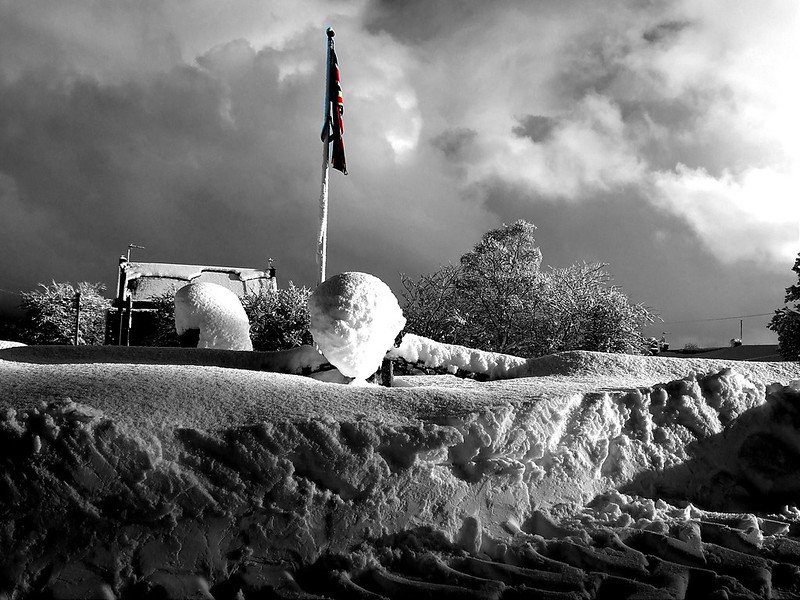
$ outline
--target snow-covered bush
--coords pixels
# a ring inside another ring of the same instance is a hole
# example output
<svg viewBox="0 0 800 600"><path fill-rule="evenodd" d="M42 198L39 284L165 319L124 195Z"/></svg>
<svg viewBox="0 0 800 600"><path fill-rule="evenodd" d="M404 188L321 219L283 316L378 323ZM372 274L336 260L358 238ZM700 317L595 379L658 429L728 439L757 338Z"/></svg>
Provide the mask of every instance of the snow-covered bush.
<svg viewBox="0 0 800 600"><path fill-rule="evenodd" d="M309 328L308 299L311 292L307 287L297 287L290 281L288 287L272 291L265 291L245 296L241 300L250 322L250 333L254 349L261 351L285 350L303 345L313 343Z"/></svg>
<svg viewBox="0 0 800 600"><path fill-rule="evenodd" d="M647 352L647 344L641 332L644 326L656 318L644 305L631 303L620 287L609 285L610 277L601 263L582 263L559 269L541 270L541 253L535 243L535 226L524 220L487 232L472 251L462 256L459 266L447 265L432 273L414 279L402 275L404 306L408 331L444 342L521 356L536 356L564 350L587 350L636 353Z"/></svg>
<svg viewBox="0 0 800 600"><path fill-rule="evenodd" d="M325 358L344 375L359 380L364 380L378 369L386 353L393 345L395 338L405 324L405 319L394 294L386 284L375 276L358 272L347 272L331 277L317 287L309 298L310 329L314 340Z"/></svg>
<svg viewBox="0 0 800 600"><path fill-rule="evenodd" d="M99 283L79 282L76 286L70 283L52 281L49 285L39 284L39 289L21 293L20 307L24 313L20 323L23 341L32 344L73 344L74 338L76 309L74 305L76 292L80 291L80 313L78 343L84 345L103 345L105 334L106 311L111 302L102 296L106 286Z"/></svg>
<svg viewBox="0 0 800 600"><path fill-rule="evenodd" d="M207 282L200 282L187 285L179 289L175 295L175 325L178 336L190 330L199 329L198 348L205 348L235 350L253 350L249 334L249 322L238 296L230 290L220 285Z"/></svg>

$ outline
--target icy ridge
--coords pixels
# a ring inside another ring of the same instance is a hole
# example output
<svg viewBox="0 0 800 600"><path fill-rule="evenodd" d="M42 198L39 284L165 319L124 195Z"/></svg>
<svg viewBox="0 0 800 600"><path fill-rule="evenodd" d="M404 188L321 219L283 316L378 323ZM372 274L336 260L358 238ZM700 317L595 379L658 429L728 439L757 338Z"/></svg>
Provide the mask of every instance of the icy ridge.
<svg viewBox="0 0 800 600"><path fill-rule="evenodd" d="M0 547L3 557L0 586L22 593L42 589L109 591L122 596L138 594L141 586L171 586L174 597L198 578L211 583L238 577L257 590L287 560L311 563L326 552L343 551L357 543L420 527L430 527L451 540L501 539L513 531L537 531L534 508L547 510L565 504L579 506L602 493L628 486L627 492L646 496L672 485L706 500L706 506L730 510L729 492L737 486L743 489L732 499L746 508L748 491L778 493L780 500L800 498L800 487L790 462L762 470L776 455L763 456L764 464L743 461L742 446L758 441L765 431L776 433L787 462L799 438L798 391L790 387L758 385L729 370L641 389L603 392L517 404L399 426L366 419L267 422L214 432L181 427L149 436L135 435L93 408L66 400L19 412L10 409L0 413L0 447L6 448L0 485L3 513ZM729 485L709 496L706 483L724 470ZM182 450L166 456L159 440L174 434ZM702 461L691 446L705 443Z"/></svg>

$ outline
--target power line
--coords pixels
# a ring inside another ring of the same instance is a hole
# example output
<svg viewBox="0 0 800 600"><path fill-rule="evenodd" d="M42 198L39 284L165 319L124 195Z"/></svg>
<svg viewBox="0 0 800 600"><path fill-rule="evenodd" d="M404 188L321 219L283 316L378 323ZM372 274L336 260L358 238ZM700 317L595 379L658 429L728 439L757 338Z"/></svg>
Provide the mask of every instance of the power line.
<svg viewBox="0 0 800 600"><path fill-rule="evenodd" d="M14 295L21 296L21 293L16 291L7 290L2 288L0 288L0 292L4 292L5 293Z"/></svg>
<svg viewBox="0 0 800 600"><path fill-rule="evenodd" d="M687 320L660 323L663 325L682 324L691 323L705 322L720 321L738 319L767 316L772 316L775 312L765 313L735 316L711 318Z"/></svg>

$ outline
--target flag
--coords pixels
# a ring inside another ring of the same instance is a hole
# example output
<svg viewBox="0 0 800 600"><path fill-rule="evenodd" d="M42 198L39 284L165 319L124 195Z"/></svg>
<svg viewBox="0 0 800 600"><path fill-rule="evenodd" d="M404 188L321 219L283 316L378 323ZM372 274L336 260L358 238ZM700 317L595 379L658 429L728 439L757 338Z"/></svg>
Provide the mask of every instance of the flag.
<svg viewBox="0 0 800 600"><path fill-rule="evenodd" d="M333 167L346 175L347 173L343 135L344 131L343 118L344 111L342 90L340 80L340 73L337 58L333 46L333 41L331 38L330 59L330 83L329 96L331 104L331 122L329 127L330 135L328 142L333 142L331 163Z"/></svg>

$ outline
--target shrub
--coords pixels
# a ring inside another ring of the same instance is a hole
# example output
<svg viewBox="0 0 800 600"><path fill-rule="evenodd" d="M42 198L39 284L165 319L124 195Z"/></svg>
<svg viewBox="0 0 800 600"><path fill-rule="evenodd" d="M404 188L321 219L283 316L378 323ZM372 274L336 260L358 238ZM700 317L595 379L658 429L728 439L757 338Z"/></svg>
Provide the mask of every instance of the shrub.
<svg viewBox="0 0 800 600"><path fill-rule="evenodd" d="M305 287L297 287L290 281L288 287L274 291L267 291L247 295L241 299L250 322L250 333L254 350L265 351L283 350L313 343L309 328L308 299L312 291Z"/></svg>
<svg viewBox="0 0 800 600"><path fill-rule="evenodd" d="M648 347L641 330L657 318L647 307L631 302L619 287L610 285L610 276L602 263L583 263L560 269L541 270L541 253L535 243L533 224L518 220L515 224L487 232L473 250L462 256L459 266L447 265L416 279L401 274L407 331L442 341L494 351L529 356L537 356L560 351L577 349L610 352L643 353Z"/></svg>
<svg viewBox="0 0 800 600"><path fill-rule="evenodd" d="M0 340L9 341L17 341L22 342L25 338L25 331L19 317L8 315L4 315L0 314Z"/></svg>
<svg viewBox="0 0 800 600"><path fill-rule="evenodd" d="M73 305L76 291L80 291L80 314L78 344L99 345L104 343L106 311L111 303L101 295L105 290L104 284L81 282L74 286L69 283L58 283L54 281L49 285L39 284L40 289L28 292L22 292L20 306L24 313L21 323L24 341L30 344L70 344L74 343L75 315L76 310Z"/></svg>
<svg viewBox="0 0 800 600"><path fill-rule="evenodd" d="M150 333L142 338L138 343L145 346L176 347L181 345L175 328L174 305L175 290L151 298L154 308L150 323L151 326Z"/></svg>

